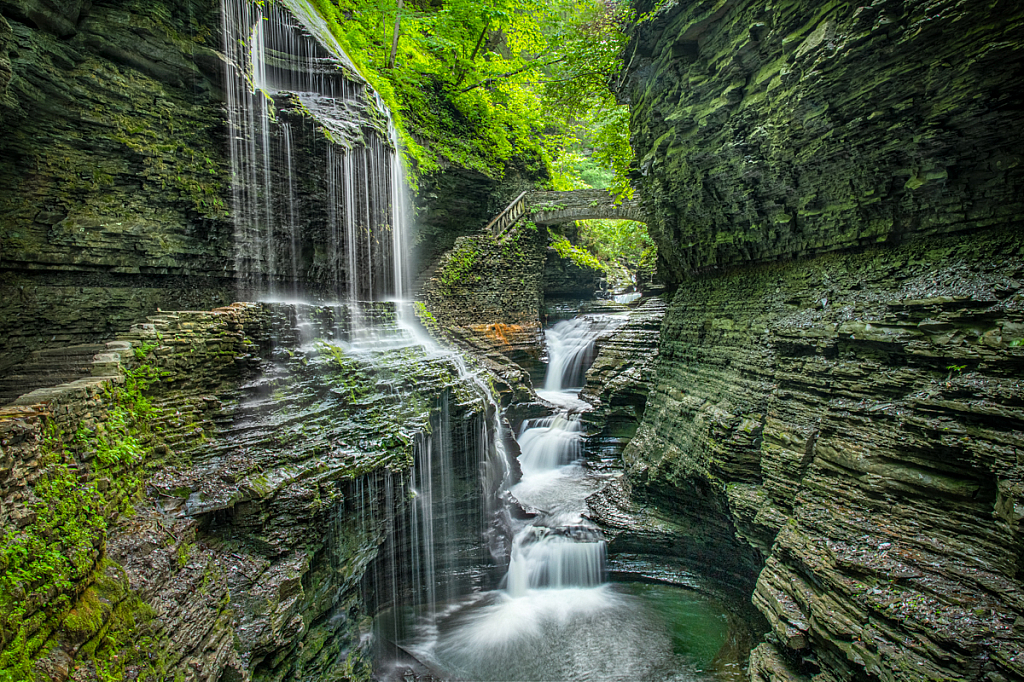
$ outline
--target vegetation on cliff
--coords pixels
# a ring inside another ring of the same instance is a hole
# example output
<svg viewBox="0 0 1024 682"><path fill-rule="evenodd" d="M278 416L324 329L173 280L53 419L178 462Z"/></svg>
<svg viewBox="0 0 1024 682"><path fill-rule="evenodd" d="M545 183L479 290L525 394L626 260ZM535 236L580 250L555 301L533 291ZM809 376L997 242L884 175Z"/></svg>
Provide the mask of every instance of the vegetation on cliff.
<svg viewBox="0 0 1024 682"><path fill-rule="evenodd" d="M102 420L90 415L83 416L74 429L56 419L46 418L38 454L43 473L32 486L33 499L24 527L6 526L0 540L0 681L31 679L35 661L59 638L78 642L82 659L89 661L99 679L123 679L124 665L130 661L147 659L143 651L153 638L136 630L137 609L146 609L126 588L122 569L104 556L109 526L121 516L132 514L132 505L141 490L143 465L153 406L144 392L158 378L155 368L145 364L125 372L123 385L108 385L93 405L103 410ZM147 349L137 349L144 358Z"/></svg>
<svg viewBox="0 0 1024 682"><path fill-rule="evenodd" d="M652 280L656 268L657 246L649 234L645 225L632 221L596 219L592 220L579 221L578 241L579 246L594 254L598 260L607 263L615 262L621 265L633 276L646 281Z"/></svg>
<svg viewBox="0 0 1024 682"><path fill-rule="evenodd" d="M595 159L614 168L622 180L631 158L628 142L628 114L616 106L609 88L620 68L619 55L626 41L620 27L628 12L625 4L609 0L508 0L384 3L374 0L308 0L329 24L336 38L393 112L414 170L430 172L445 160L498 177L507 162L514 158L535 160L557 177L560 169L551 164L580 137L580 129L588 130L596 145Z"/></svg>

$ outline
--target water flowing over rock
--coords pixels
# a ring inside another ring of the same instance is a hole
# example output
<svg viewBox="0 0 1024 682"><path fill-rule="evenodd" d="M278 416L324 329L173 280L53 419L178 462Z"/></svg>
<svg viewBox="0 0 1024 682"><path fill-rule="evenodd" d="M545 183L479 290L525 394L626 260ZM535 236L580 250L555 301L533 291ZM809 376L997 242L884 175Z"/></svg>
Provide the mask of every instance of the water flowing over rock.
<svg viewBox="0 0 1024 682"><path fill-rule="evenodd" d="M28 532L36 522L34 490L49 465L40 433L48 423L58 436L112 423L109 387L123 381L118 364L134 362L137 348L162 375L151 395L156 411L144 420L148 495L136 500L134 517L108 511L109 530L95 537L109 578L82 575L75 594L110 594L104 580L117 578L123 599L134 606L135 630L120 632L119 611L100 612L95 627L111 627L115 638L145 634L154 655L139 659L129 643L115 644L128 672L141 672L158 663L168 675L181 671L214 680L235 673L242 679L279 679L284 675L337 676L370 674L369 615L402 603L439 604L493 564L491 547L480 540L494 526L494 493L510 476L494 403L483 380L457 355L427 343L400 323L393 304L376 304L353 319L348 306L240 305L207 313L164 313L137 327L96 359L94 369L109 374L29 394L0 414L5 529L15 517ZM55 628L36 668L55 678L70 666L92 666L78 646L94 632ZM110 484L110 475L78 445L76 467Z"/></svg>
<svg viewBox="0 0 1024 682"><path fill-rule="evenodd" d="M385 108L348 60L326 30L318 31L317 40L299 18L313 23L316 13L294 11L301 3L256 5L246 0L222 0L222 10L232 174L235 268L241 278L242 298L251 299L266 295L294 297L316 294L351 300L370 300L404 296L408 283L406 198L396 134Z"/></svg>
<svg viewBox="0 0 1024 682"><path fill-rule="evenodd" d="M393 241L405 231L400 170L386 114L306 3L221 2L217 0L135 3L92 2L76 15L73 33L60 39L16 7L26 3L3 0L0 12L0 260L0 369L5 371L37 350L106 341L157 310L206 310L238 300L314 298L329 302L352 298L383 298L410 289L410 248L396 249ZM69 8L75 3L35 3Z"/></svg>

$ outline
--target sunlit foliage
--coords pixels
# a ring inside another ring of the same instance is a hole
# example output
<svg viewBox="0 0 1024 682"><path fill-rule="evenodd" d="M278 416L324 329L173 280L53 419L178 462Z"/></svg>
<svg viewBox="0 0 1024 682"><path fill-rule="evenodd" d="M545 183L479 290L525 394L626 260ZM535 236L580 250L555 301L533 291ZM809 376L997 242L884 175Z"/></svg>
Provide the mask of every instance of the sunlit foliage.
<svg viewBox="0 0 1024 682"><path fill-rule="evenodd" d="M394 112L413 171L433 171L443 159L495 176L500 175L508 161L517 157L557 177L550 164L581 137L577 131L583 127L594 140L596 158L619 173L613 187L624 190L624 169L628 167L628 115L615 102L609 87L617 80L625 39L619 27L627 17L627 4L611 0L416 0L308 0L327 20L339 42Z"/></svg>

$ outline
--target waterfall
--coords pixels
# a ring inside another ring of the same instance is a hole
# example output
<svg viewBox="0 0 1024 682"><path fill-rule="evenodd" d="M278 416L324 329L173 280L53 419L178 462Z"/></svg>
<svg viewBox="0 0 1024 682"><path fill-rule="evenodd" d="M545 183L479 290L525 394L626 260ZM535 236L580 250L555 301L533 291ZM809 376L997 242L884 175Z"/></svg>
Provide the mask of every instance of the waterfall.
<svg viewBox="0 0 1024 682"><path fill-rule="evenodd" d="M633 292L631 293L613 295L613 299L616 303L623 304L630 304L640 299L644 295L639 292Z"/></svg>
<svg viewBox="0 0 1024 682"><path fill-rule="evenodd" d="M333 40L317 15L298 2L257 3L251 0L222 0L225 77L232 179L232 217L235 228L234 268L243 297L265 299L288 297L355 302L405 298L408 279L408 202L397 134L386 108Z"/></svg>
<svg viewBox="0 0 1024 682"><path fill-rule="evenodd" d="M412 609L429 623L450 603L473 588L485 570L503 570L511 541L493 518L504 511L499 494L511 486L512 467L506 454L499 406L487 382L455 352L440 348L417 326L408 301L410 207L398 135L386 107L348 60L317 13L301 0L222 0L225 79L232 174L232 216L235 232L234 268L243 298L265 300L291 299L288 336L314 354L319 344L328 344L372 367L379 377L376 389L386 400L422 400L431 405L429 429L407 434L412 443L412 464L405 473L388 473L375 491L358 488L356 500L376 505L359 511L361 521L388 525L387 536L365 578L363 599L373 613L389 612L380 638L396 640ZM451 374L451 383L437 396L416 396L406 383L415 372L390 370L388 362L443 364Z"/></svg>
<svg viewBox="0 0 1024 682"><path fill-rule="evenodd" d="M585 383L585 373L594 360L596 341L622 324L622 318L606 316L585 316L562 321L545 331L545 340L548 346L549 362L543 390L550 392L582 387Z"/></svg>
<svg viewBox="0 0 1024 682"><path fill-rule="evenodd" d="M582 455L582 426L578 415L559 414L555 416L525 421L518 437L521 453L519 459L524 476L544 473L575 461Z"/></svg>
<svg viewBox="0 0 1024 682"><path fill-rule="evenodd" d="M508 593L513 597L527 596L529 590L547 587L558 589L570 587L594 587L603 583L606 548L605 543L595 531L582 526L572 527L556 530L531 526L528 531L517 537L507 575L506 586Z"/></svg>

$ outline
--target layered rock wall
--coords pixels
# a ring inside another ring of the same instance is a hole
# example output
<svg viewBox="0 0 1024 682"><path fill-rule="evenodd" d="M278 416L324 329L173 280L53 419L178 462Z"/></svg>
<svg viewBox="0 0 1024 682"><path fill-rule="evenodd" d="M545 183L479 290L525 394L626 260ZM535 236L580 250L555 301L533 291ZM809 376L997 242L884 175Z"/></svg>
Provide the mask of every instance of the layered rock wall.
<svg viewBox="0 0 1024 682"><path fill-rule="evenodd" d="M635 495L652 500L701 532L692 543L690 561L759 576L753 599L771 623L777 644L837 679L859 679L869 674L914 680L922 668L936 674L981 679L991 671L1011 678L1022 674L1014 652L1020 649L1022 527L1021 382L1024 301L1018 293L1022 243L1012 230L984 237L957 238L781 266L761 266L730 275L690 281L677 292L667 316L655 382L640 430L624 454ZM1007 255L1001 264L987 261L993 251Z"/></svg>
<svg viewBox="0 0 1024 682"><path fill-rule="evenodd" d="M0 4L2 19L0 61L11 66L2 98L0 157L0 317L3 321L0 369L6 369L31 349L109 338L158 307L207 308L231 302L231 225L225 212L229 201L224 120L218 87L223 76L217 4L193 0L186 3L79 3L7 2Z"/></svg>
<svg viewBox="0 0 1024 682"><path fill-rule="evenodd" d="M654 384L654 369L658 355L660 331L666 308L665 301L659 296L644 301L628 313L628 321L609 338L600 342L600 349L586 376L586 383L579 396L593 406L593 410L583 413L583 419L588 432L586 451L605 457L621 454L622 449L635 434L644 414L649 393Z"/></svg>
<svg viewBox="0 0 1024 682"><path fill-rule="evenodd" d="M544 302L544 271L548 236L542 229L517 229L499 240L488 233L460 237L453 248L442 256L423 287L425 321L475 352L490 359L491 365L511 386L519 385L528 392L531 379L519 366L530 368L539 363L541 338L540 312ZM513 389L517 400L529 399L522 389Z"/></svg>
<svg viewBox="0 0 1024 682"><path fill-rule="evenodd" d="M960 3L759 3L738 1L675 4L638 29L626 97L632 102L639 188L659 250L661 272L675 282L643 423L624 454L632 497L693 538L684 546L664 549L682 562L748 590L771 630L750 660L753 680L1022 679L1024 461L1020 457L1022 336L1021 141L1022 10L1012 2L968 7Z"/></svg>
<svg viewBox="0 0 1024 682"><path fill-rule="evenodd" d="M4 541L3 626L9 636L0 652L0 669L25 680L33 670L45 680L109 674L123 680L142 673L162 679L281 679L296 675L367 678L370 652L362 646L372 611L411 597L398 591L395 582L415 586L410 550L407 488L412 467L431 470L419 457L442 457L471 499L456 506L467 537L446 538L436 554L470 560L486 551L480 544L479 455L489 441L488 408L477 389L460 380L458 366L441 356L411 358L408 348L367 359L324 345L314 352L293 350L311 334L350 336L347 308L237 305L211 312L163 313L138 326L95 357L95 377L32 392L0 412L0 489L4 502L0 525ZM366 580L387 538L390 564L406 567L403 575ZM38 574L50 550L59 551L69 563ZM394 311L383 305L363 315L393 326ZM438 581L449 581L466 567L446 564L436 571Z"/></svg>
<svg viewBox="0 0 1024 682"><path fill-rule="evenodd" d="M980 7L957 2L793 3L703 0L679 4L638 27L629 50L630 80L621 95L631 103L633 144L638 158L637 187L663 262L662 274L678 279L695 270L795 257L839 249L1020 222L1024 199L1021 78L1024 21L1019 4L1008 0Z"/></svg>

